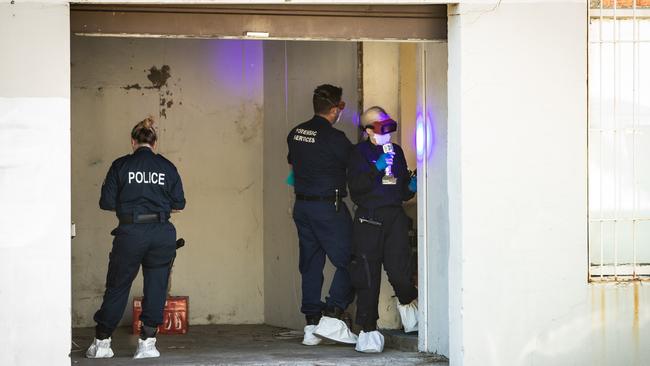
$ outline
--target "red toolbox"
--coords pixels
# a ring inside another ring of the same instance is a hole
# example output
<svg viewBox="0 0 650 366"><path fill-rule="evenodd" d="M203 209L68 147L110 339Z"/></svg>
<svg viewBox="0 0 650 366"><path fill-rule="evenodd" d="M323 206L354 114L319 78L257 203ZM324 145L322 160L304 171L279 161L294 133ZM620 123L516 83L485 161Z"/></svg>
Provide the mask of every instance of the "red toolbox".
<svg viewBox="0 0 650 366"><path fill-rule="evenodd" d="M188 331L189 296L169 296L165 304L163 319L163 324L158 327L158 332L161 334L186 334ZM140 330L141 324L139 320L142 310L142 297L136 297L133 301L133 317L132 330L134 334L140 334Z"/></svg>

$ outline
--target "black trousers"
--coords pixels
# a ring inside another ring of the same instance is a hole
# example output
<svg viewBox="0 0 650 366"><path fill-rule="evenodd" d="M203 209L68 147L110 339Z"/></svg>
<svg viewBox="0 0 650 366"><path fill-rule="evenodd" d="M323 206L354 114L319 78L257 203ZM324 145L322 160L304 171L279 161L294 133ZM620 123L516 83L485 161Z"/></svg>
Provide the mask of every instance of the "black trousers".
<svg viewBox="0 0 650 366"><path fill-rule="evenodd" d="M144 297L142 305L143 310L140 319L145 326L156 327L162 323L171 262L176 253L176 230L170 222L165 223L133 224L120 224L112 233L114 237L112 250L109 256L109 261L105 292L101 308L96 312L94 319L97 324L97 331L109 336L117 326L126 307L132 283L142 265L143 270L144 286Z"/></svg>
<svg viewBox="0 0 650 366"><path fill-rule="evenodd" d="M350 273L352 284L357 292L357 308L356 323L368 330L375 329L378 317L378 305L380 289L382 263L400 304L408 304L417 298L418 292L412 281L411 250L409 244L408 232L409 220L402 207L386 207L373 210L369 210L359 207L356 212L353 227L353 257L350 267ZM368 219L381 223L381 227L365 222L359 219Z"/></svg>

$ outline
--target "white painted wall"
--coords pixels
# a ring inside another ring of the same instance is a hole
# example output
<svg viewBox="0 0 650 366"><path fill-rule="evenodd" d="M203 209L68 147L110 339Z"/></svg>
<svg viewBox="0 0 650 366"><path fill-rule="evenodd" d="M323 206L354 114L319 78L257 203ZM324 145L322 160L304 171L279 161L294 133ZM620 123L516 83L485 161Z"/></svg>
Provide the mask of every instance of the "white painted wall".
<svg viewBox="0 0 650 366"><path fill-rule="evenodd" d="M0 214L0 327L0 365L69 365L70 335L70 137L69 9L66 3L51 1L47 4L39 3L10 3L6 1L0 4L0 197L2 210Z"/></svg>
<svg viewBox="0 0 650 366"><path fill-rule="evenodd" d="M452 365L646 365L650 363L650 349L646 346L650 331L650 288L645 285L588 285L587 280L587 1L526 2L503 1L496 6L472 6L466 4L450 8L449 48L449 147L448 172L450 224L450 357Z"/></svg>
<svg viewBox="0 0 650 366"><path fill-rule="evenodd" d="M418 141L416 149L418 176L418 216L418 245L419 305L421 324L419 330L419 350L449 356L449 217L447 175L448 166L447 71L448 47L447 43L425 43L418 44L415 54L417 69L416 88L418 100L416 114L416 134Z"/></svg>

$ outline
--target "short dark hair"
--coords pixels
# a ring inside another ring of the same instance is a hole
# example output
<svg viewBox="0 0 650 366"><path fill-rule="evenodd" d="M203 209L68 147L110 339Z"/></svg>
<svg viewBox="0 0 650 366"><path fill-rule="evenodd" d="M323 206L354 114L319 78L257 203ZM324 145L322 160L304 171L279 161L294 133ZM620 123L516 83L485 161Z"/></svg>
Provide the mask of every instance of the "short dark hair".
<svg viewBox="0 0 650 366"><path fill-rule="evenodd" d="M319 85L314 91L313 98L313 105L314 113L319 114L324 114L328 113L331 108L338 106L341 101L342 93L342 88L328 84Z"/></svg>

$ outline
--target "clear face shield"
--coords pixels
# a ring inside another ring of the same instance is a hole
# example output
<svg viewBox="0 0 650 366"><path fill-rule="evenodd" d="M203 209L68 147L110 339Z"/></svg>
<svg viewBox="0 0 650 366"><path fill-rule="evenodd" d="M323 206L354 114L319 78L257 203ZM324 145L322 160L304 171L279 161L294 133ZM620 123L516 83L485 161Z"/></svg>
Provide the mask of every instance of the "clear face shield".
<svg viewBox="0 0 650 366"><path fill-rule="evenodd" d="M337 116L337 117L333 123L331 124L334 125L339 122L343 113L344 107L345 109L345 103L344 101L340 101L338 105L334 106L339 109Z"/></svg>

